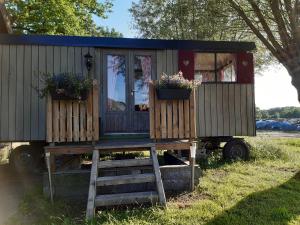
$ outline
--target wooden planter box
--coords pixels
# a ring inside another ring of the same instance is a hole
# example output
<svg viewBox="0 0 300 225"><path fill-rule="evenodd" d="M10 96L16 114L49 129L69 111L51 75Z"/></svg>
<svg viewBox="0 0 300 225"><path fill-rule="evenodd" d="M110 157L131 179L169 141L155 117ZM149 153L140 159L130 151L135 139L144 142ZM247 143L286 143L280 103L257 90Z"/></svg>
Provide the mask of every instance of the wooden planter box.
<svg viewBox="0 0 300 225"><path fill-rule="evenodd" d="M190 98L191 90L185 89L181 89L177 88L179 89L156 89L157 97L158 99L163 100L181 100L185 100Z"/></svg>
<svg viewBox="0 0 300 225"><path fill-rule="evenodd" d="M64 93L58 93L55 91L51 91L50 93L52 100L66 100L83 101L87 100L88 96L88 91L82 92L80 98L81 99L75 98L73 98L69 96Z"/></svg>
<svg viewBox="0 0 300 225"><path fill-rule="evenodd" d="M78 99L73 101L67 100L58 100L52 99L51 95L48 96L47 103L47 142L72 142L95 141L99 141L99 87L96 80L94 80L92 90L88 94L86 101L78 101Z"/></svg>
<svg viewBox="0 0 300 225"><path fill-rule="evenodd" d="M167 100L162 100L158 98L156 90L153 84L154 83L150 83L149 90L149 99L150 107L149 111L150 115L150 139L192 139L196 138L196 122L195 111L196 107L195 102L195 90L192 90L188 99L182 100L175 99Z"/></svg>

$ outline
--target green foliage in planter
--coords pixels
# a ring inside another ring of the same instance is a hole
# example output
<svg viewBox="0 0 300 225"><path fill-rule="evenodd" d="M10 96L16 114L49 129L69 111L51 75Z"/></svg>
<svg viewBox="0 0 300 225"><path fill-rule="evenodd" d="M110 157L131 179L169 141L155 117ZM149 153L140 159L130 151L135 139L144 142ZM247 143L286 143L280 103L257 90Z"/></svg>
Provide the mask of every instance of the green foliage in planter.
<svg viewBox="0 0 300 225"><path fill-rule="evenodd" d="M191 90L194 88L195 88L201 84L201 82L200 81L192 80L185 79L181 71L180 71L176 74L172 75L168 75L164 73L162 74L160 79L155 85L156 89L186 89Z"/></svg>
<svg viewBox="0 0 300 225"><path fill-rule="evenodd" d="M68 97L72 99L76 99L80 100L82 95L86 93L91 90L92 86L92 80L90 77L86 77L81 74L69 73L65 73L53 74L45 73L47 74L43 74L41 78L44 84L44 88L43 88L39 90L41 98L46 96L50 93L63 94Z"/></svg>

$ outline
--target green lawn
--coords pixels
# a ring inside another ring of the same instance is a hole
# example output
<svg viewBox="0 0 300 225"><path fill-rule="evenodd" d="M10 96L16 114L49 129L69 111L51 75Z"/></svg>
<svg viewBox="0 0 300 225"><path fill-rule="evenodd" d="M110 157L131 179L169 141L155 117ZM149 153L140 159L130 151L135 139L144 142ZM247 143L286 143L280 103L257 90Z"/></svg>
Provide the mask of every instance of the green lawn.
<svg viewBox="0 0 300 225"><path fill-rule="evenodd" d="M162 209L157 207L114 210L98 212L97 220L90 222L84 221L84 209L75 205L70 205L58 201L55 206L51 206L38 192L28 194L20 206L20 212L10 220L8 224L128 224L205 224L210 225L217 224L240 225L251 224L259 225L264 224L271 225L300 224L300 139L291 139L285 138L279 139L261 138L247 138L253 147L250 162L223 163L218 155L211 156L207 162L201 162L206 168L201 179L200 184L193 193L184 194L174 199L169 199L167 209Z"/></svg>

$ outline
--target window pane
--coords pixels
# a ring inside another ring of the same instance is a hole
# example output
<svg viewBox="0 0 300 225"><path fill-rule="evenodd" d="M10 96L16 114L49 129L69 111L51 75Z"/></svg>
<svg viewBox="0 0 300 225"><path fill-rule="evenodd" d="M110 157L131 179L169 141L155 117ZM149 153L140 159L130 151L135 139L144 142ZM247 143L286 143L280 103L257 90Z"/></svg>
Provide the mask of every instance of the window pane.
<svg viewBox="0 0 300 225"><path fill-rule="evenodd" d="M135 91L134 96L134 101L135 111L148 111L149 109L149 83L151 79L151 72L152 68L151 63L151 56L135 56L134 59L134 87Z"/></svg>
<svg viewBox="0 0 300 225"><path fill-rule="evenodd" d="M108 96L107 107L109 111L125 111L126 109L126 69L125 56L121 55L107 55L107 92Z"/></svg>
<svg viewBox="0 0 300 225"><path fill-rule="evenodd" d="M225 82L235 82L236 80L236 54L226 53L218 53L217 56L217 77L218 81Z"/></svg>
<svg viewBox="0 0 300 225"><path fill-rule="evenodd" d="M195 79L200 80L203 82L211 82L215 81L215 54L213 53L196 53L195 56Z"/></svg>

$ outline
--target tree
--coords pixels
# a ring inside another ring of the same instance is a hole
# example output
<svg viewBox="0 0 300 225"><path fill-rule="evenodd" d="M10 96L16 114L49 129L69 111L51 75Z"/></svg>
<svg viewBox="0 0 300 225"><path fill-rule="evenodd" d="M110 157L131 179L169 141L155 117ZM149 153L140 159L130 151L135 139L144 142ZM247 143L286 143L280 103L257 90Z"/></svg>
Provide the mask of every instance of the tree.
<svg viewBox="0 0 300 225"><path fill-rule="evenodd" d="M288 71L292 79L293 86L297 89L298 95L298 99L300 102L300 2L297 0L246 0L239 1L233 0L228 0L230 5L243 20L246 24L256 36L271 53Z"/></svg>
<svg viewBox="0 0 300 225"><path fill-rule="evenodd" d="M112 4L110 0L101 3L96 0L46 0L48 1L40 0L10 0L5 3L8 12L11 18L12 28L15 33L34 34L50 34L73 35L83 35L106 36L120 36L121 34L112 29L105 28L97 26L93 20L93 16L97 16L101 18L106 18L106 14L110 11Z"/></svg>
<svg viewBox="0 0 300 225"><path fill-rule="evenodd" d="M256 39L256 37L247 26L245 22L238 16L233 8L226 2L218 0L140 0L136 3L132 3L130 11L133 17L133 27L139 30L140 36L144 38L180 39L201 40L223 40L230 41L234 40L243 41L252 41ZM256 67L258 68L271 62L273 62L273 58L262 44L258 42L256 56Z"/></svg>

